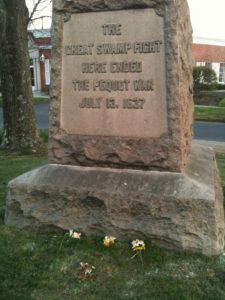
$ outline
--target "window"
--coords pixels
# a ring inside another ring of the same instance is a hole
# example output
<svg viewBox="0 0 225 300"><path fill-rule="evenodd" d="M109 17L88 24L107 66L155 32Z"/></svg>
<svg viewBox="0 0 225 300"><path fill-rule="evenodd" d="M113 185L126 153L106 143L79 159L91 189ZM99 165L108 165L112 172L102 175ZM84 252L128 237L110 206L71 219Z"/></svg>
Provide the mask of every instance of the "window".
<svg viewBox="0 0 225 300"><path fill-rule="evenodd" d="M196 62L196 66L198 67L199 66L205 66L205 62Z"/></svg>
<svg viewBox="0 0 225 300"><path fill-rule="evenodd" d="M219 82L221 83L225 83L225 63L220 63L219 76Z"/></svg>
<svg viewBox="0 0 225 300"><path fill-rule="evenodd" d="M207 67L211 69L212 69L212 63L210 62L206 62L205 65Z"/></svg>

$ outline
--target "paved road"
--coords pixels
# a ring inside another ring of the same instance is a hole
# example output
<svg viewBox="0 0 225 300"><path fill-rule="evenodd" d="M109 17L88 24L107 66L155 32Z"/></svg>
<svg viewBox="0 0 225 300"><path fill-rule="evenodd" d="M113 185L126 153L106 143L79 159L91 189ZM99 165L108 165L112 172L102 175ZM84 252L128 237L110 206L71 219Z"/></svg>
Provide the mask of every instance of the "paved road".
<svg viewBox="0 0 225 300"><path fill-rule="evenodd" d="M37 104L39 105L35 105L36 118L38 127L40 129L44 129L48 128L48 118L49 104ZM0 108L0 128L4 127L3 126L2 108Z"/></svg>
<svg viewBox="0 0 225 300"><path fill-rule="evenodd" d="M49 128L48 127L48 116L49 108L49 104L39 104L35 106L36 117L38 128L43 129Z"/></svg>
<svg viewBox="0 0 225 300"><path fill-rule="evenodd" d="M212 141L225 142L225 123L211 122L204 122L196 121L194 124L194 138L200 140Z"/></svg>
<svg viewBox="0 0 225 300"><path fill-rule="evenodd" d="M197 121L194 125L194 135L195 139L212 141L225 142L225 123L207 122L201 122ZM35 108L36 112L36 116L38 128L43 129L48 128L48 115L49 105L47 104L37 104ZM0 107L0 128L2 128L2 110Z"/></svg>

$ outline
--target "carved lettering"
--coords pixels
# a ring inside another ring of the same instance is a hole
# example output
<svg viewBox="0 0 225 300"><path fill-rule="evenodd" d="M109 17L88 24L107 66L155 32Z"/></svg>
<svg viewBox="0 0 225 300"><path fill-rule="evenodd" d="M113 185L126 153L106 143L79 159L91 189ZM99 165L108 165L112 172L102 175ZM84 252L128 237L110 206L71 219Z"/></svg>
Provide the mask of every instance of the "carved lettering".
<svg viewBox="0 0 225 300"><path fill-rule="evenodd" d="M166 95L167 83L166 79L167 71L167 65L165 61L165 44L164 40L165 30L164 18L158 15L154 9L130 10L95 12L81 14L71 14L69 22L62 24L62 49L58 49L62 63L59 85L61 84L61 115L60 126L69 134L93 136L101 136L133 138L159 138L168 132L167 115L167 100ZM157 119L157 126L154 125Z"/></svg>
<svg viewBox="0 0 225 300"><path fill-rule="evenodd" d="M65 48L65 54L68 55L92 55L93 51L94 44L89 44L85 45L66 45Z"/></svg>
<svg viewBox="0 0 225 300"><path fill-rule="evenodd" d="M133 49L133 53L135 54L137 53L141 54L160 53L161 49L162 41L158 40L159 41L154 41L134 42L133 44L129 42L111 43L96 44L96 48L94 44L78 45L66 45L65 48L65 54L68 55L93 55L93 49L95 49L97 55L110 54L126 54L130 53L128 52Z"/></svg>
<svg viewBox="0 0 225 300"><path fill-rule="evenodd" d="M105 91L109 92L116 91L128 91L130 82L130 80L111 80L107 79L109 80L94 80L93 83L93 90L96 91L96 90L101 91Z"/></svg>
<svg viewBox="0 0 225 300"><path fill-rule="evenodd" d="M115 109L119 108L119 106L116 102L114 98L107 98L106 101L106 108L109 109Z"/></svg>
<svg viewBox="0 0 225 300"><path fill-rule="evenodd" d="M74 80L72 81L74 88L74 90L77 91L88 91L90 90L89 81L90 80Z"/></svg>
<svg viewBox="0 0 225 300"><path fill-rule="evenodd" d="M151 80L143 80L139 79L141 80L134 80L133 82L134 90L137 91L153 91L153 81Z"/></svg>
<svg viewBox="0 0 225 300"><path fill-rule="evenodd" d="M107 64L105 63L82 63L82 73L106 73L107 71L106 66L107 68Z"/></svg>
<svg viewBox="0 0 225 300"><path fill-rule="evenodd" d="M99 109L101 108L102 98L97 98L95 99L91 97L85 97L87 98L82 98L82 100L79 104L79 106L80 108Z"/></svg>
<svg viewBox="0 0 225 300"><path fill-rule="evenodd" d="M100 109L103 101L102 97L97 98L89 97L84 97L79 104L79 107L82 109ZM122 109L143 109L144 107L145 99L135 98L126 98L128 99L123 99L122 105ZM106 98L105 101L105 105L107 109L117 109L120 107L119 106L114 98Z"/></svg>
<svg viewBox="0 0 225 300"><path fill-rule="evenodd" d="M120 24L104 24L103 26L102 24L103 34L104 35L121 35L121 29L122 25Z"/></svg>
<svg viewBox="0 0 225 300"><path fill-rule="evenodd" d="M133 45L133 52L136 53L144 54L145 53L159 53L161 50L162 41L158 40L159 41L147 42L135 42Z"/></svg>
<svg viewBox="0 0 225 300"><path fill-rule="evenodd" d="M125 61L121 62L111 62L110 65L110 72L113 73L129 73L129 72L133 73L137 73L142 72L142 62L130 62Z"/></svg>
<svg viewBox="0 0 225 300"><path fill-rule="evenodd" d="M98 55L107 54L128 54L129 50L133 49L131 43L108 43L106 44L98 44L96 47L96 52Z"/></svg>
<svg viewBox="0 0 225 300"><path fill-rule="evenodd" d="M123 102L123 109L143 109L143 108L145 101L144 99L134 98L127 98L129 99L124 99Z"/></svg>

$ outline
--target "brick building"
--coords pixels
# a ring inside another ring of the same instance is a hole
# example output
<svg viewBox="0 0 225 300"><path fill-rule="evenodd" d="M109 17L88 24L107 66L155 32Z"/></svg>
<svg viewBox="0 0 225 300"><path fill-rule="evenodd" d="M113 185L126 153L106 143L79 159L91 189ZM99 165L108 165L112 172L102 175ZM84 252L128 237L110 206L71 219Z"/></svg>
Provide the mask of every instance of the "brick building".
<svg viewBox="0 0 225 300"><path fill-rule="evenodd" d="M217 76L218 82L218 83L223 84L225 84L225 40L206 39L204 38L194 38L193 49L193 55L194 61L197 66L207 66L212 68L215 72Z"/></svg>
<svg viewBox="0 0 225 300"><path fill-rule="evenodd" d="M32 90L45 93L49 93L50 78L51 58L51 36L50 29L44 29L40 30L34 30L28 32L29 37L28 41L28 45L30 60L30 65L32 84Z"/></svg>

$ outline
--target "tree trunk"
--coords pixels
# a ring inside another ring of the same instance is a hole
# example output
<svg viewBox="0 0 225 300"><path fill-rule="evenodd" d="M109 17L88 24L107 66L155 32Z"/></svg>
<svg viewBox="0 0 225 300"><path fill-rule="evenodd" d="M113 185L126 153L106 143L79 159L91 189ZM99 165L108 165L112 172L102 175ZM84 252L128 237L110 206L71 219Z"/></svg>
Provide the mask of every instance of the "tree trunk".
<svg viewBox="0 0 225 300"><path fill-rule="evenodd" d="M37 151L40 146L40 142L36 126L34 110L29 59L28 49L27 26L28 19L29 17L27 8L25 4L25 0L0 0L0 62L3 104L4 129L2 146L11 150L20 151Z"/></svg>

